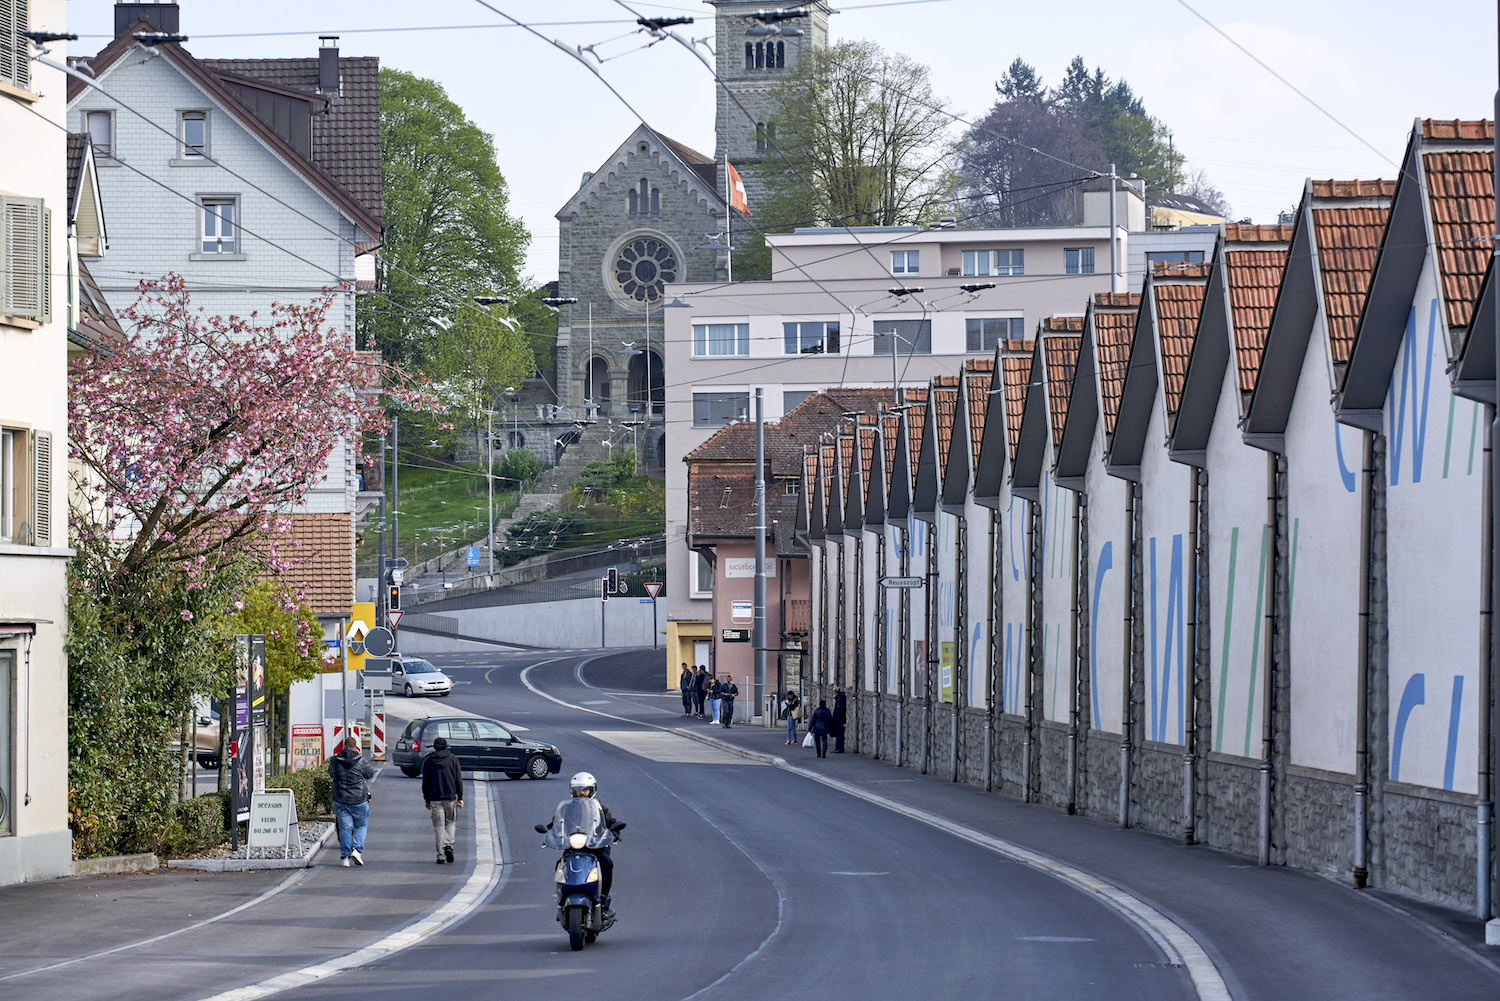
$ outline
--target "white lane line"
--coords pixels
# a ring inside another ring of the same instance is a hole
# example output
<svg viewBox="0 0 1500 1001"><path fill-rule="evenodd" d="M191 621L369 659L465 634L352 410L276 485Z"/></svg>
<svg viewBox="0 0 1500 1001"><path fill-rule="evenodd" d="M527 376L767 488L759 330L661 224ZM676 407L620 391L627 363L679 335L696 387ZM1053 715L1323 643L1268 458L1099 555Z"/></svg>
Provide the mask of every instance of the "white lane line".
<svg viewBox="0 0 1500 1001"><path fill-rule="evenodd" d="M765 763L744 758L675 734L634 730L630 731L582 730L583 734L617 747L639 757L658 762L764 767Z"/></svg>
<svg viewBox="0 0 1500 1001"><path fill-rule="evenodd" d="M371 963L417 944L470 914L488 897L502 871L503 855L497 826L492 822L487 781L471 783L476 825L475 869L461 887L428 915L361 949L254 984L209 996L200 1001L249 1001L307 985Z"/></svg>
<svg viewBox="0 0 1500 1001"><path fill-rule="evenodd" d="M532 693L559 705L606 718L689 737L747 758L770 761L783 769L904 816L1043 871L1100 898L1143 931L1156 944L1171 963L1182 965L1201 1001L1233 1001L1226 983L1205 949L1191 934L1152 906L1119 887L1062 862L1004 840L801 767L790 764L785 758L744 749L692 731L634 720L566 702L535 687L528 677L531 667L521 671L520 680ZM574 674L591 661L607 655L601 654L580 663Z"/></svg>
<svg viewBox="0 0 1500 1001"><path fill-rule="evenodd" d="M426 698L402 699L388 699L385 704L387 717L393 717L407 721L435 716L488 719L480 714L467 711ZM503 720L498 720L511 731L523 732L529 729Z"/></svg>

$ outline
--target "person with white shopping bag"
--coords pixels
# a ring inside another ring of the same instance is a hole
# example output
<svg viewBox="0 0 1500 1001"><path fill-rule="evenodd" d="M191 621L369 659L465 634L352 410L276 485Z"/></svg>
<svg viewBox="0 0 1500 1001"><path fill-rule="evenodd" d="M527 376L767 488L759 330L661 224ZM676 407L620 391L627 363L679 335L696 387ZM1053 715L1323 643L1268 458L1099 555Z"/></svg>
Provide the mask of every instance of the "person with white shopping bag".
<svg viewBox="0 0 1500 1001"><path fill-rule="evenodd" d="M828 752L828 737L834 726L832 712L828 709L826 699L820 699L818 708L814 710L809 723L809 735L813 738L818 757L826 759Z"/></svg>

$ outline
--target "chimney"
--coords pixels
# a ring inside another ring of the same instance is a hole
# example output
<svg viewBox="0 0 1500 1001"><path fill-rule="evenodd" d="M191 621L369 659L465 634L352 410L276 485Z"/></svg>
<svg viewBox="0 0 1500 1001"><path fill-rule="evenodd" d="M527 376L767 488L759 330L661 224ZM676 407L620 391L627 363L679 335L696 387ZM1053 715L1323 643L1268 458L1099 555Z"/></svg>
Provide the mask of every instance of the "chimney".
<svg viewBox="0 0 1500 1001"><path fill-rule="evenodd" d="M180 15L179 6L176 2L158 3L133 3L117 2L114 8L115 17L114 29L117 37L127 31L138 21L146 21L154 31L172 34L180 33Z"/></svg>
<svg viewBox="0 0 1500 1001"><path fill-rule="evenodd" d="M321 36L318 60L318 92L329 95L339 94L339 53L337 36Z"/></svg>

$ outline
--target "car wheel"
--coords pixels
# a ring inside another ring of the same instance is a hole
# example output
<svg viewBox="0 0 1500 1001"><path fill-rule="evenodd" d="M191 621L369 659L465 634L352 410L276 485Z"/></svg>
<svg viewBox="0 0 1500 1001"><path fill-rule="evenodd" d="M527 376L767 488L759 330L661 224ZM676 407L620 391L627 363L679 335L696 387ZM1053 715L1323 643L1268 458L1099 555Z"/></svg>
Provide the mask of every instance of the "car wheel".
<svg viewBox="0 0 1500 1001"><path fill-rule="evenodd" d="M545 779L549 773L549 769L547 761L540 755L534 755L528 759L526 767L526 774L533 779Z"/></svg>
<svg viewBox="0 0 1500 1001"><path fill-rule="evenodd" d="M511 771L505 773L509 779L515 780L519 780L524 777L525 773L520 771Z"/></svg>
<svg viewBox="0 0 1500 1001"><path fill-rule="evenodd" d="M218 757L199 757L199 765L204 768L210 770L218 770L220 763Z"/></svg>
<svg viewBox="0 0 1500 1001"><path fill-rule="evenodd" d="M401 770L407 777L419 777L421 773L421 769L407 766L402 766Z"/></svg>
<svg viewBox="0 0 1500 1001"><path fill-rule="evenodd" d="M414 692L412 687L409 683L405 685L404 691L404 695L409 698L413 697Z"/></svg>

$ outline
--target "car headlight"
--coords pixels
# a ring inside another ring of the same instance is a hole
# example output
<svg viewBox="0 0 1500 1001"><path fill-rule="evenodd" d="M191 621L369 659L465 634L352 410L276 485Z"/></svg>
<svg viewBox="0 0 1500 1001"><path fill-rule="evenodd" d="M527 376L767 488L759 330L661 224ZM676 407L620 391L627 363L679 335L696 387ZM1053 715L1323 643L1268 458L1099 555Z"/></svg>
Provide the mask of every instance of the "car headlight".
<svg viewBox="0 0 1500 1001"><path fill-rule="evenodd" d="M573 849L582 849L586 847L588 839L586 834L581 833L574 833L569 835L569 846Z"/></svg>

